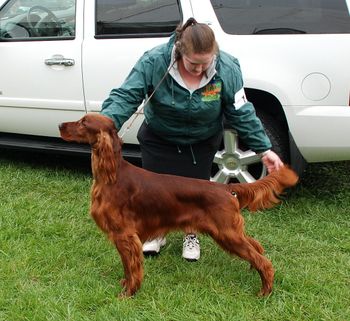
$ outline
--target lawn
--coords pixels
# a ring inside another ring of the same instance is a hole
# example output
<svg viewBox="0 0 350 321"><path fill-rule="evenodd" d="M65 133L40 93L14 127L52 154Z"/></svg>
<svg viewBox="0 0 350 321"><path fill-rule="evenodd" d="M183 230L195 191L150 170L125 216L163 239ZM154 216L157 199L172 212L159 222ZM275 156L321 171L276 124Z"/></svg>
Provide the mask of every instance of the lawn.
<svg viewBox="0 0 350 321"><path fill-rule="evenodd" d="M258 298L256 294L260 287L260 279L256 271L250 271L248 263L227 255L209 237L201 236L202 258L194 264L181 259L182 233L175 233L168 235L168 243L159 257L145 259L145 278L141 289L134 298L121 300L116 297L120 289L119 280L122 276L121 262L114 248L97 228L89 215L89 193L91 178L88 159L7 151L0 151L0 320L9 321L74 320L120 320L125 321L148 320L152 321L243 320L326 320L347 321L350 317L350 162L311 165L298 186L286 198L282 204L273 209L254 214L244 211L247 233L259 240L263 245L276 270L274 293L266 298Z"/></svg>

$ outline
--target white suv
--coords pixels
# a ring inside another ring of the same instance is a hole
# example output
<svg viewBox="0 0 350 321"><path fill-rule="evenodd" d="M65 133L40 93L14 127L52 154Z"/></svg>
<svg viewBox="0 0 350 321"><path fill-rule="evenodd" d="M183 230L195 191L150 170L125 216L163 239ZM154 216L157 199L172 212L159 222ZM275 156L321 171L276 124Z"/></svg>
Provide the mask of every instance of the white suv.
<svg viewBox="0 0 350 321"><path fill-rule="evenodd" d="M349 102L350 80L350 20L349 16L350 0L310 0L296 1L278 0L252 1L232 0L84 0L9 0L2 3L0 11L0 147L38 148L59 151L88 151L87 146L66 145L60 140L57 125L63 121L79 119L86 112L99 111L103 100L107 97L111 89L120 85L136 61L144 51L164 42L179 23L193 16L199 21L208 23L215 32L220 48L240 59L248 98L253 102L262 120L276 152L300 172L305 162L318 162L350 159L350 111ZM241 146L233 130L227 129L224 136L223 150L218 152L214 161L217 166L213 176L214 180L224 182L236 177L239 181L252 181L264 175L265 171L257 155ZM124 153L128 156L138 155L136 132L143 118L139 117L125 137Z"/></svg>

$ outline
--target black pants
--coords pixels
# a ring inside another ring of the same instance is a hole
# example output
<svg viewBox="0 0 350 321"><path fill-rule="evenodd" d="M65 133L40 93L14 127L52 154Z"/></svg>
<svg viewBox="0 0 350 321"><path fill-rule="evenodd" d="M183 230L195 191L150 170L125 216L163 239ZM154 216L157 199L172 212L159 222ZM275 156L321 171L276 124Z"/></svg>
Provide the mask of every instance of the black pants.
<svg viewBox="0 0 350 321"><path fill-rule="evenodd" d="M216 151L219 149L222 138L222 132L201 142L191 145L178 145L170 143L166 141L152 132L152 131L144 121L138 132L137 137L139 141L142 155L142 164L143 168L157 173L170 174L181 176L204 179L208 180L211 175L211 170L212 164Z"/></svg>

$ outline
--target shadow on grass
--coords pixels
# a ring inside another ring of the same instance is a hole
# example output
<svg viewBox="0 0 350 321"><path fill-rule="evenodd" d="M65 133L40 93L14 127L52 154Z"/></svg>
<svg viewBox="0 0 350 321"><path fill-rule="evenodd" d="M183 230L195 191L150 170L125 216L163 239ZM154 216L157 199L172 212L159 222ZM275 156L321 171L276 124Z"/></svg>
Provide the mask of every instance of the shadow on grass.
<svg viewBox="0 0 350 321"><path fill-rule="evenodd" d="M65 170L79 172L88 174L91 173L91 163L89 155L79 155L59 154L49 153L37 151L25 151L13 149L0 149L0 161L10 163L15 165L24 166L28 166L32 168L39 168Z"/></svg>
<svg viewBox="0 0 350 321"><path fill-rule="evenodd" d="M91 173L91 158L90 154L60 154L52 152L38 151L31 151L12 149L0 149L0 162L5 162L24 166L28 166L35 168L55 169L59 170L62 169L70 171L79 172L88 174ZM141 160L136 158L127 158L127 160L135 165L141 166Z"/></svg>
<svg viewBox="0 0 350 321"><path fill-rule="evenodd" d="M350 189L350 161L343 161L339 162L319 163L310 164L301 178L296 195L307 195L312 196L318 199L340 199L344 197L348 198Z"/></svg>

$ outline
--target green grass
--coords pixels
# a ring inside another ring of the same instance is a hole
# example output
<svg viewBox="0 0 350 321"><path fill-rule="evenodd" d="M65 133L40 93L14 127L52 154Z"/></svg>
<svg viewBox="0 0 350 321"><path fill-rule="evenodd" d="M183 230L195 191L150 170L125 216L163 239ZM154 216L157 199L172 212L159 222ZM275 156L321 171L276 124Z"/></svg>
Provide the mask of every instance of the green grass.
<svg viewBox="0 0 350 321"><path fill-rule="evenodd" d="M260 287L260 279L256 271L250 271L248 263L229 256L218 248L210 238L201 236L202 257L198 263L188 263L181 258L182 233L174 233L168 236L168 243L159 257L145 259L145 279L141 289L133 299L116 299L120 289L119 280L122 276L121 262L113 247L95 225L89 215L89 195L91 176L87 159L0 151L0 320L8 321L33 320L124 320L170 320L174 321L201 320L350 320L350 162L311 165L301 183L285 200L279 207L256 214L244 212L247 232L262 243L276 270L274 293L269 298L259 298L255 295Z"/></svg>

